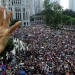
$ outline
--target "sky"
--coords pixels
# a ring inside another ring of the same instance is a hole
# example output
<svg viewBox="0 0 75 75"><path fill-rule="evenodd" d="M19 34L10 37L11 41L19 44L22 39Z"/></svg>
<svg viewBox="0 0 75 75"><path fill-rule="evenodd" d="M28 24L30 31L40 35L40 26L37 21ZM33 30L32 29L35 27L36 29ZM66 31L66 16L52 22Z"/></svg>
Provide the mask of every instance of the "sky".
<svg viewBox="0 0 75 75"><path fill-rule="evenodd" d="M64 9L68 8L68 0L61 0L61 6L65 7L64 8Z"/></svg>

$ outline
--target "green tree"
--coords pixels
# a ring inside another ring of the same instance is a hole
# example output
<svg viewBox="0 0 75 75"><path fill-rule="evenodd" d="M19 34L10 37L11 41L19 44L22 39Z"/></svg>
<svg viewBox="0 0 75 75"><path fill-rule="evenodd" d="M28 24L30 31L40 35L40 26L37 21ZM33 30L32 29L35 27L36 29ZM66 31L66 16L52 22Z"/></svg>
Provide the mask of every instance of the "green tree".
<svg viewBox="0 0 75 75"><path fill-rule="evenodd" d="M0 55L0 57L4 57L2 58L6 59L6 53L12 51L14 47L13 38L11 37L8 41L8 42L4 50Z"/></svg>
<svg viewBox="0 0 75 75"><path fill-rule="evenodd" d="M11 21L9 25L10 26L14 25L15 23L19 21L18 19L15 19L11 20Z"/></svg>
<svg viewBox="0 0 75 75"><path fill-rule="evenodd" d="M13 51L14 45L12 36L8 41L7 45L5 49L5 51L10 52L12 49Z"/></svg>
<svg viewBox="0 0 75 75"><path fill-rule="evenodd" d="M58 26L61 22L61 12L62 8L59 4L58 2L53 2L52 5L53 5L52 9L54 12L53 19L53 23L52 24L53 28L57 28Z"/></svg>
<svg viewBox="0 0 75 75"><path fill-rule="evenodd" d="M50 10L52 8L52 4L50 4L50 0L44 0L44 5L43 5L45 9L46 10Z"/></svg>
<svg viewBox="0 0 75 75"><path fill-rule="evenodd" d="M61 14L61 11L62 7L60 6L58 2L53 2L52 4L52 8L54 11L55 12L60 12Z"/></svg>
<svg viewBox="0 0 75 75"><path fill-rule="evenodd" d="M75 18L71 17L72 16L63 15L62 17L62 21L64 25L72 25L70 24L75 25Z"/></svg>
<svg viewBox="0 0 75 75"><path fill-rule="evenodd" d="M75 25L75 18L72 18L71 21L72 25Z"/></svg>
<svg viewBox="0 0 75 75"><path fill-rule="evenodd" d="M50 3L50 0L45 0L44 2L44 6L45 10L43 12L46 17L46 21L45 19L47 25L54 27L52 28L57 28L58 27L58 23L59 25L61 21L61 13L62 7L57 3L59 2L56 2Z"/></svg>
<svg viewBox="0 0 75 75"><path fill-rule="evenodd" d="M70 16L75 18L75 12L73 10L67 9L63 11L62 14L65 15Z"/></svg>
<svg viewBox="0 0 75 75"><path fill-rule="evenodd" d="M62 17L62 21L65 25L67 20L68 23L69 21L72 17L65 15L63 15Z"/></svg>
<svg viewBox="0 0 75 75"><path fill-rule="evenodd" d="M47 25L51 25L50 24L52 21L53 16L52 18L52 16L54 13L52 9L52 3L51 5L49 1L51 0L44 0L44 5L45 11L44 9L43 13L46 17L45 21Z"/></svg>
<svg viewBox="0 0 75 75"><path fill-rule="evenodd" d="M31 22L34 21L34 17L32 16L30 16L30 20Z"/></svg>

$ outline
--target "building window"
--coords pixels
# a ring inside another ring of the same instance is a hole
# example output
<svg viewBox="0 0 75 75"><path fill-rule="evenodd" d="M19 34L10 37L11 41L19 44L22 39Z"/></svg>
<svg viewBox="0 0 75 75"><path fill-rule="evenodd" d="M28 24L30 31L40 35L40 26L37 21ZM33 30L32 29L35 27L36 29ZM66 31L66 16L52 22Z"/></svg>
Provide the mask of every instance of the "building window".
<svg viewBox="0 0 75 75"><path fill-rule="evenodd" d="M19 14L18 17L17 19L19 19Z"/></svg>
<svg viewBox="0 0 75 75"><path fill-rule="evenodd" d="M20 14L20 21L21 19L21 12Z"/></svg>
<svg viewBox="0 0 75 75"><path fill-rule="evenodd" d="M17 12L16 14L16 20L17 18Z"/></svg>
<svg viewBox="0 0 75 75"><path fill-rule="evenodd" d="M9 9L10 11L10 6Z"/></svg>
<svg viewBox="0 0 75 75"><path fill-rule="evenodd" d="M19 18L19 12L18 14L18 20Z"/></svg>
<svg viewBox="0 0 75 75"><path fill-rule="evenodd" d="M25 12L25 8L23 8L23 12Z"/></svg>
<svg viewBox="0 0 75 75"><path fill-rule="evenodd" d="M24 27L26 24L26 22L24 22Z"/></svg>
<svg viewBox="0 0 75 75"><path fill-rule="evenodd" d="M11 10L12 12L12 7Z"/></svg>
<svg viewBox="0 0 75 75"><path fill-rule="evenodd" d="M25 13L23 13L23 20L25 20Z"/></svg>
<svg viewBox="0 0 75 75"><path fill-rule="evenodd" d="M43 20L43 17L40 19Z"/></svg>
<svg viewBox="0 0 75 75"><path fill-rule="evenodd" d="M4 0L3 0L3 4L4 2Z"/></svg>
<svg viewBox="0 0 75 75"><path fill-rule="evenodd" d="M21 5L21 0L20 3Z"/></svg>
<svg viewBox="0 0 75 75"><path fill-rule="evenodd" d="M40 19L41 20L42 20L41 16Z"/></svg>
<svg viewBox="0 0 75 75"><path fill-rule="evenodd" d="M39 16L38 19L39 21Z"/></svg>
<svg viewBox="0 0 75 75"><path fill-rule="evenodd" d="M28 20L27 10L26 13L26 20Z"/></svg>
<svg viewBox="0 0 75 75"><path fill-rule="evenodd" d="M36 16L35 19L36 21Z"/></svg>
<svg viewBox="0 0 75 75"><path fill-rule="evenodd" d="M27 24L28 26L28 21Z"/></svg>
<svg viewBox="0 0 75 75"><path fill-rule="evenodd" d="M19 12L18 15L19 17Z"/></svg>
<svg viewBox="0 0 75 75"><path fill-rule="evenodd" d="M13 6L13 1L12 4Z"/></svg>

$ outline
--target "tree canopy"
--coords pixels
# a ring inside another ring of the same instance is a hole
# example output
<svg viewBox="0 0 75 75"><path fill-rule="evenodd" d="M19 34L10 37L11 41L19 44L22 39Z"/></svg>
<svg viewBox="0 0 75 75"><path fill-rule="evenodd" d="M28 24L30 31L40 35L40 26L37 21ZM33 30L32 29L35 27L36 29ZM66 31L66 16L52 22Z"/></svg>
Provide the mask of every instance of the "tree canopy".
<svg viewBox="0 0 75 75"><path fill-rule="evenodd" d="M59 2L56 2L50 3L50 0L44 0L44 6L45 10L43 12L46 17L45 21L47 25L51 26L49 27L57 28L58 26L59 23L60 25L61 19L61 13L62 7L57 3Z"/></svg>
<svg viewBox="0 0 75 75"><path fill-rule="evenodd" d="M13 38L11 37L8 41L8 42L4 50L0 55L0 56L4 58L4 62L6 58L6 53L12 51L14 47Z"/></svg>
<svg viewBox="0 0 75 75"><path fill-rule="evenodd" d="M19 21L18 19L15 19L11 20L11 21L9 25L10 26L14 25L15 23Z"/></svg>
<svg viewBox="0 0 75 75"><path fill-rule="evenodd" d="M45 21L48 26L55 28L59 27L59 25L68 25L69 24L70 26L71 22L74 26L75 24L75 12L71 10L68 9L64 10L63 9L59 4L60 3L56 2L50 3L50 0L44 0L44 11L43 9L42 14L44 14L46 18Z"/></svg>
<svg viewBox="0 0 75 75"><path fill-rule="evenodd" d="M65 15L70 16L74 18L75 18L75 12L74 11L70 9L67 9L63 11L62 14Z"/></svg>

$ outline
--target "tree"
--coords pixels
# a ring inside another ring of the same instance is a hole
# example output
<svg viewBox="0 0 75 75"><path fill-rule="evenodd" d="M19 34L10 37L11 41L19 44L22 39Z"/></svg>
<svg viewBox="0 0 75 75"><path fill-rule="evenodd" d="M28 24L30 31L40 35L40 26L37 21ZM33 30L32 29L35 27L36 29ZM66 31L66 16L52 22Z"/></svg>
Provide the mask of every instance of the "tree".
<svg viewBox="0 0 75 75"><path fill-rule="evenodd" d="M9 40L5 49L5 51L10 52L12 49L13 51L14 46L13 39L12 36Z"/></svg>
<svg viewBox="0 0 75 75"><path fill-rule="evenodd" d="M14 25L15 23L19 21L18 19L15 19L11 20L11 21L9 25L10 26Z"/></svg>
<svg viewBox="0 0 75 75"><path fill-rule="evenodd" d="M62 18L62 22L65 24L69 22L69 21L72 17L65 15L63 15Z"/></svg>
<svg viewBox="0 0 75 75"><path fill-rule="evenodd" d="M51 5L49 1L51 0L44 0L44 6L45 10L41 13L43 13L43 16L44 14L46 18L45 21L47 25L51 25L50 24L52 21L53 16L52 18L52 16L54 13L52 9L52 3Z"/></svg>
<svg viewBox="0 0 75 75"><path fill-rule="evenodd" d="M34 17L32 16L30 16L30 20L31 22L34 21Z"/></svg>
<svg viewBox="0 0 75 75"><path fill-rule="evenodd" d="M60 12L61 14L61 11L62 7L60 6L58 2L53 2L52 4L52 8L54 11L55 12Z"/></svg>
<svg viewBox="0 0 75 75"><path fill-rule="evenodd" d="M50 10L52 7L51 3L50 5L50 0L44 0L44 5L43 5L45 9L46 10Z"/></svg>
<svg viewBox="0 0 75 75"><path fill-rule="evenodd" d="M52 28L57 28L58 27L58 23L59 25L61 21L61 13L62 7L57 3L59 2L56 2L50 3L50 0L45 0L44 2L44 6L45 10L43 12L46 17L46 21L45 19L47 25L54 27Z"/></svg>
<svg viewBox="0 0 75 75"><path fill-rule="evenodd" d="M8 41L8 42L4 50L0 55L2 55L2 56L7 52L8 52L12 51L14 47L13 38L11 37Z"/></svg>
<svg viewBox="0 0 75 75"><path fill-rule="evenodd" d="M58 26L61 22L61 14L62 10L61 12L62 8L59 4L58 2L53 2L52 5L53 5L52 10L54 11L53 22L52 24L53 28L58 28Z"/></svg>
<svg viewBox="0 0 75 75"><path fill-rule="evenodd" d="M13 38L11 37L8 41L8 42L4 50L0 55L0 56L4 58L4 62L6 58L6 53L12 51L14 47Z"/></svg>
<svg viewBox="0 0 75 75"><path fill-rule="evenodd" d="M62 14L65 15L70 16L74 18L75 18L75 12L73 10L67 9L63 11Z"/></svg>
<svg viewBox="0 0 75 75"><path fill-rule="evenodd" d="M63 15L62 17L62 21L64 25L72 25L70 24L75 25L75 18L71 17L72 16Z"/></svg>

